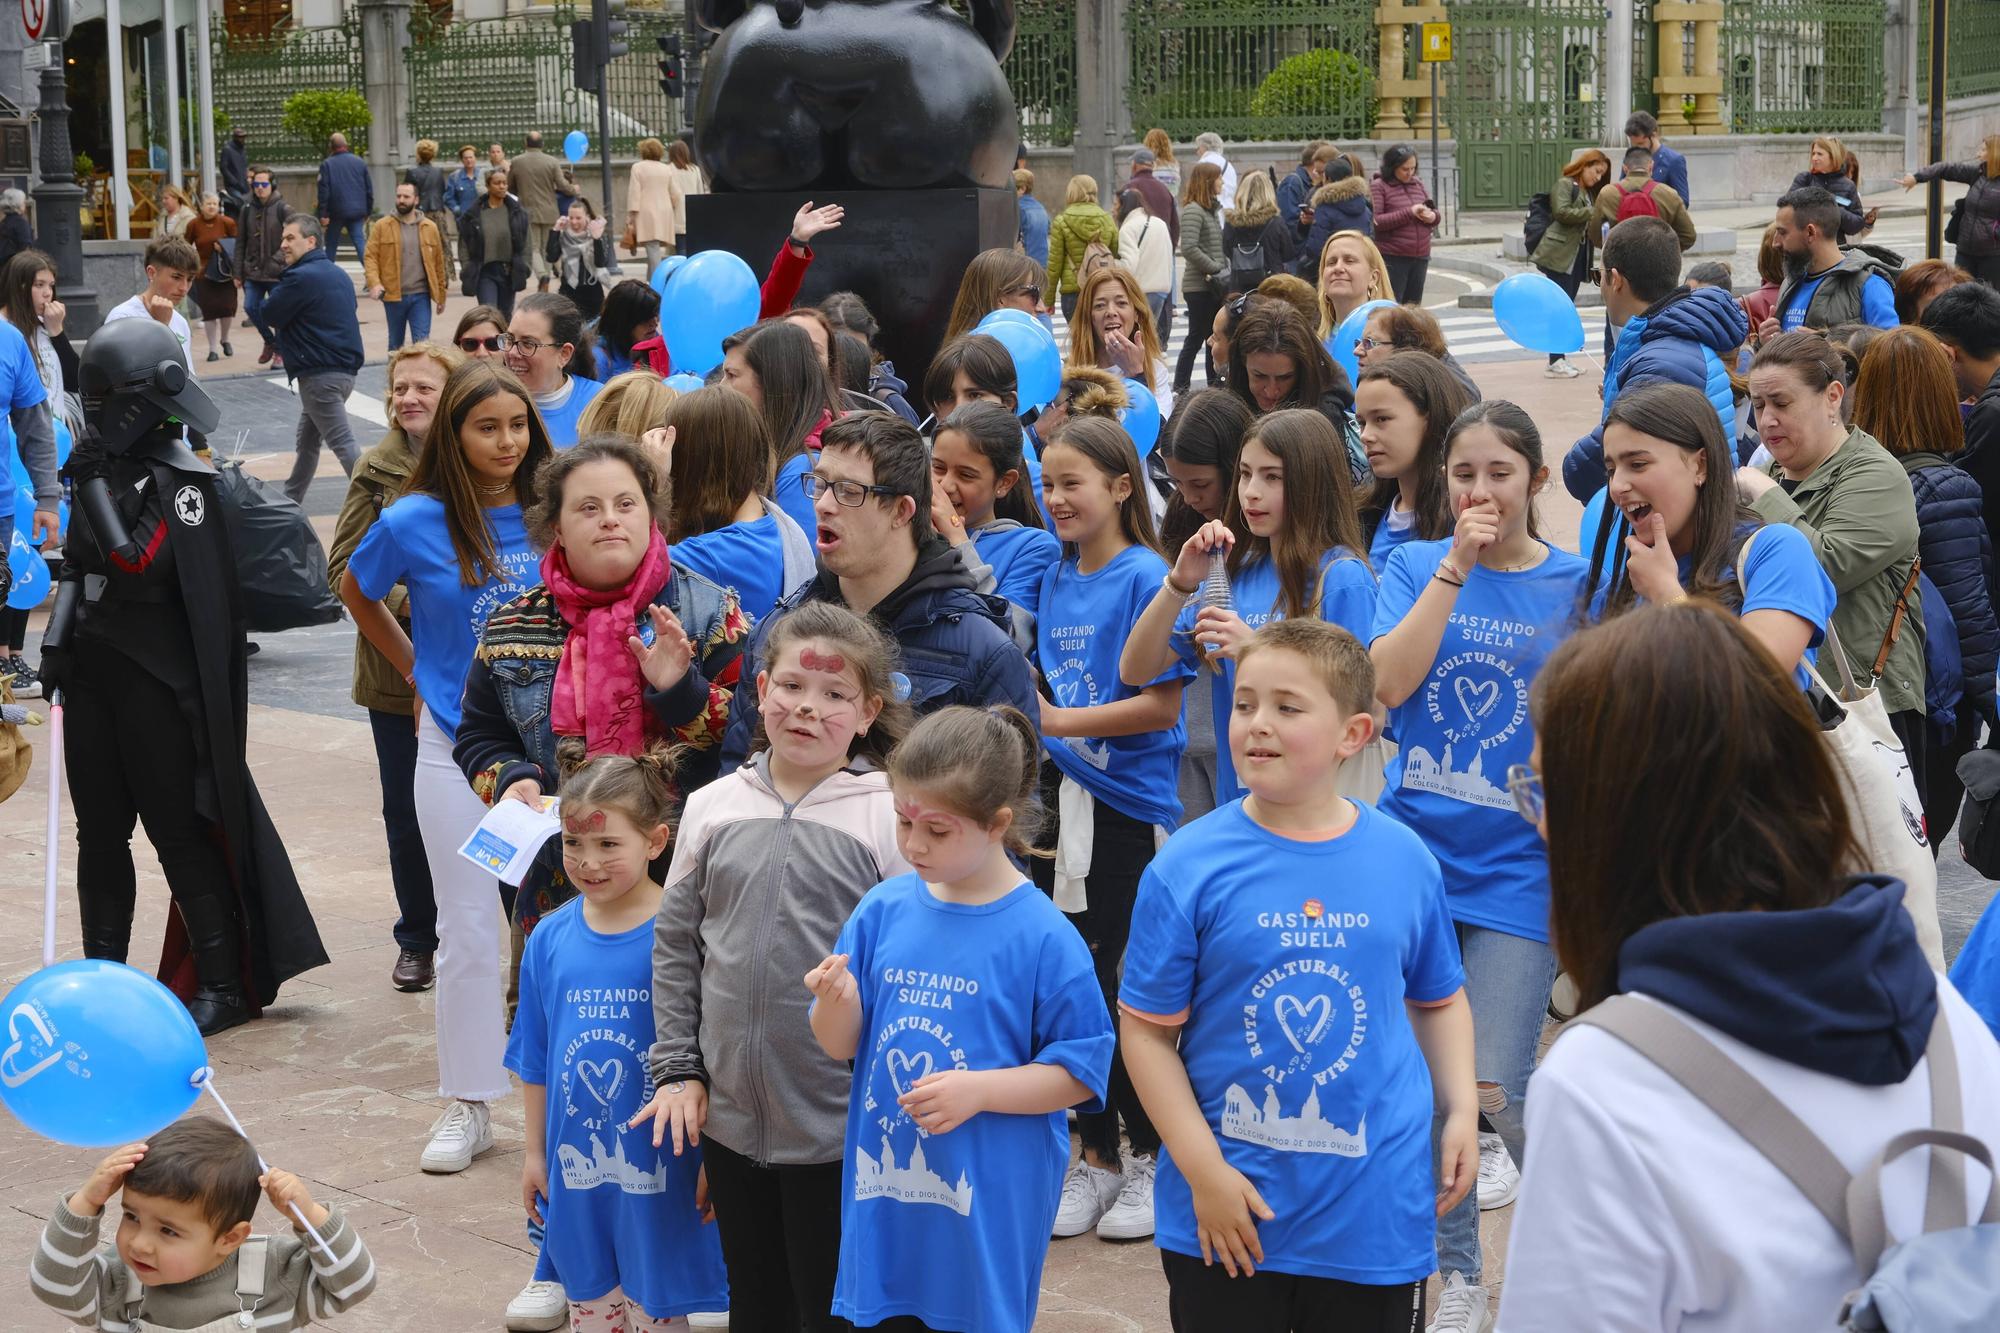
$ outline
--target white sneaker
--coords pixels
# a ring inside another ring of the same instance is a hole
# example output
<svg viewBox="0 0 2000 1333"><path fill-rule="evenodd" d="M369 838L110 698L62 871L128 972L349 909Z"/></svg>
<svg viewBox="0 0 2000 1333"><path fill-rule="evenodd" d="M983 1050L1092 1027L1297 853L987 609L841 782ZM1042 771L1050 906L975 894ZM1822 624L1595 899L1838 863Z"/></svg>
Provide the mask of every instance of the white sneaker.
<svg viewBox="0 0 2000 1333"><path fill-rule="evenodd" d="M455 1173L465 1170L475 1157L494 1146L489 1109L485 1103L454 1099L433 1125L432 1136L421 1157L420 1166L423 1171L434 1173ZM565 1319L568 1305L564 1302Z"/></svg>
<svg viewBox="0 0 2000 1333"><path fill-rule="evenodd" d="M569 1309L566 1291L559 1282L538 1280L529 1282L505 1308L505 1327L514 1333L548 1333L568 1327Z"/></svg>
<svg viewBox="0 0 2000 1333"><path fill-rule="evenodd" d="M1126 1156L1124 1163L1123 1185L1115 1201L1096 1223L1096 1232L1100 1238L1108 1240L1140 1240L1154 1235L1154 1182L1156 1167L1155 1156Z"/></svg>
<svg viewBox="0 0 2000 1333"><path fill-rule="evenodd" d="M1059 1208L1051 1233L1058 1238L1078 1235L1094 1228L1124 1190L1125 1178L1121 1173L1094 1167L1080 1156L1072 1165L1064 1180ZM1150 1212L1150 1187L1147 1200Z"/></svg>
<svg viewBox="0 0 2000 1333"><path fill-rule="evenodd" d="M1565 359L1560 359L1547 365L1545 372L1545 377L1555 379L1571 379L1579 377L1582 372L1571 364Z"/></svg>
<svg viewBox="0 0 2000 1333"><path fill-rule="evenodd" d="M1461 1273L1453 1272L1446 1279L1434 1317L1426 1328L1426 1333L1487 1333L1492 1326L1488 1308L1488 1295L1485 1287L1468 1285Z"/></svg>
<svg viewBox="0 0 2000 1333"><path fill-rule="evenodd" d="M1480 1155L1477 1184L1479 1210L1493 1210L1506 1207L1514 1201L1520 1183L1520 1173L1502 1137L1498 1134L1480 1133L1479 1138Z"/></svg>

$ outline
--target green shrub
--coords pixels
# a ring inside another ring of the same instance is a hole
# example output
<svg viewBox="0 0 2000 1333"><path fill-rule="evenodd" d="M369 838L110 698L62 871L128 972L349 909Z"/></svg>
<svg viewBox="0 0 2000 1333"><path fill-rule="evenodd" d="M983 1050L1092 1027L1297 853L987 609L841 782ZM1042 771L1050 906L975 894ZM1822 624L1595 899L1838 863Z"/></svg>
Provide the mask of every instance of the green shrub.
<svg viewBox="0 0 2000 1333"><path fill-rule="evenodd" d="M1374 125L1374 77L1371 71L1345 52L1321 48L1287 58L1271 71L1251 98L1250 113L1259 118L1310 118L1333 126L1349 124Z"/></svg>
<svg viewBox="0 0 2000 1333"><path fill-rule="evenodd" d="M310 145L315 153L323 152L331 135L337 132L351 135L368 127L372 122L372 112L363 95L350 89L300 91L287 97L282 108L281 129L287 134Z"/></svg>

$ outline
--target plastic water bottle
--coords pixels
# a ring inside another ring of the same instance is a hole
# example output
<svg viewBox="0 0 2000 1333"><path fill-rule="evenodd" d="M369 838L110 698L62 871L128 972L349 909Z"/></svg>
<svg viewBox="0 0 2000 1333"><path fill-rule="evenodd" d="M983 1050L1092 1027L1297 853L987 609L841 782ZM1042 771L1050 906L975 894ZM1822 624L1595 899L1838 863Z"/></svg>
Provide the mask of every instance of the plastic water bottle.
<svg viewBox="0 0 2000 1333"><path fill-rule="evenodd" d="M1202 582L1198 595L1203 609L1215 608L1225 610L1234 609L1229 583L1225 549L1215 549L1210 552L1208 570ZM1212 644L1207 647L1211 654L1217 651L1218 646Z"/></svg>

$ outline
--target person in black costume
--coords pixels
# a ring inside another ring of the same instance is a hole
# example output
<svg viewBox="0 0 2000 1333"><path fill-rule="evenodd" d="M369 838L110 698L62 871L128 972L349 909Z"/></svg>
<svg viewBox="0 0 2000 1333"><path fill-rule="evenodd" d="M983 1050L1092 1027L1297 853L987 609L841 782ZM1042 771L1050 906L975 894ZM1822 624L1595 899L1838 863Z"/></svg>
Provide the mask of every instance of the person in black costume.
<svg viewBox="0 0 2000 1333"><path fill-rule="evenodd" d="M181 996L205 1036L259 1016L284 981L328 960L293 872L246 766L246 644L235 562L217 498L214 469L186 448L182 426L203 434L217 425L218 409L188 372L173 334L152 320L108 323L91 337L78 368L87 428L61 475L74 487L75 503L54 610L43 642L45 686L65 704L67 773L77 820L79 900L85 956L125 961L136 899L130 835L139 820L156 849L174 901L159 976Z"/></svg>

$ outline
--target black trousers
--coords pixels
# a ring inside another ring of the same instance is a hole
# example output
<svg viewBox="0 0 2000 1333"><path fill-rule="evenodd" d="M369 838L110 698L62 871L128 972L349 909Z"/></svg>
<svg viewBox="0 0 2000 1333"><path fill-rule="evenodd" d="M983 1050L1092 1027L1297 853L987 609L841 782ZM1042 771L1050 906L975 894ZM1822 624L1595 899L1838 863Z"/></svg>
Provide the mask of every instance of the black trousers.
<svg viewBox="0 0 2000 1333"><path fill-rule="evenodd" d="M25 638L30 613L25 610L16 610L8 608L0 612L0 626L4 626L5 647L11 655L19 656L25 644Z"/></svg>
<svg viewBox="0 0 2000 1333"><path fill-rule="evenodd" d="M1574 301L1576 297L1587 268L1590 246L1579 242L1576 258L1566 274L1538 265L1537 270L1554 282ZM1564 354L1550 353L1547 358L1552 365L1565 359Z"/></svg>
<svg viewBox="0 0 2000 1333"><path fill-rule="evenodd" d="M1429 261L1429 257L1413 257L1393 255L1383 255L1389 273L1395 300L1401 304L1422 304Z"/></svg>
<svg viewBox="0 0 2000 1333"><path fill-rule="evenodd" d="M1961 700L1955 737L1948 745L1937 745L1927 737L1922 790L1927 833L1935 859L1959 816L1964 794L1964 785L1955 772L1958 761L1976 747L1980 723L1969 702Z"/></svg>
<svg viewBox="0 0 2000 1333"><path fill-rule="evenodd" d="M513 310L515 291L513 286L511 265L491 260L481 266L476 279L476 295L479 302L497 308L510 319Z"/></svg>
<svg viewBox="0 0 2000 1333"><path fill-rule="evenodd" d="M1116 1030L1118 986L1140 878L1155 852L1153 828L1098 800L1094 805L1094 836L1085 910L1067 915L1091 950L1097 977ZM1119 1128L1121 1117L1134 1154L1156 1155L1161 1141L1132 1084L1122 1059L1122 1041L1115 1047L1105 1110L1077 1114L1076 1125L1083 1149L1102 1160L1115 1164L1120 1160ZM1037 884L1047 892L1054 887L1053 862L1037 857L1030 871ZM1054 811L1058 804L1053 790L1044 794L1045 809ZM1045 767L1045 776L1059 773L1051 763Z"/></svg>
<svg viewBox="0 0 2000 1333"><path fill-rule="evenodd" d="M1174 1333L1213 1333L1227 1329L1234 1333L1413 1333L1421 1327L1424 1308L1424 1281L1382 1287L1262 1270L1247 1276L1230 1277L1220 1263L1206 1266L1200 1258L1162 1249L1162 1263L1169 1285L1169 1313Z"/></svg>
<svg viewBox="0 0 2000 1333"><path fill-rule="evenodd" d="M115 653L85 642L75 646L64 682L66 771L76 818L78 852L77 885L85 956L126 960L136 899L136 877L130 842L136 824L141 823L156 852L195 953L198 980L202 986L239 986L242 974L237 906L219 828L196 809L200 759L193 733L172 690Z"/></svg>
<svg viewBox="0 0 2000 1333"><path fill-rule="evenodd" d="M1211 335L1215 318L1221 306L1221 298L1205 286L1199 289L1191 286L1185 291L1186 316L1188 323L1186 336L1178 357L1172 380L1173 389L1177 397L1188 391L1196 358L1203 356L1207 340Z"/></svg>
<svg viewBox="0 0 2000 1333"><path fill-rule="evenodd" d="M369 709L369 715L382 793L382 814L385 828L392 884L400 913L391 933L400 947L422 953L434 953L438 947L434 890L414 802L414 780L418 741L409 716Z"/></svg>
<svg viewBox="0 0 2000 1333"><path fill-rule="evenodd" d="M1889 713L1889 721L1894 732L1903 744L1920 802L1926 811L1930 809L1929 781L1930 771L1928 755L1929 745L1926 717L1921 708Z"/></svg>
<svg viewBox="0 0 2000 1333"><path fill-rule="evenodd" d="M831 1313L841 1238L842 1162L792 1166L762 1166L705 1136L701 1149L730 1287L731 1333L845 1333L852 1326Z"/></svg>

